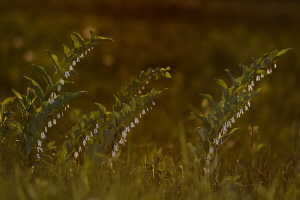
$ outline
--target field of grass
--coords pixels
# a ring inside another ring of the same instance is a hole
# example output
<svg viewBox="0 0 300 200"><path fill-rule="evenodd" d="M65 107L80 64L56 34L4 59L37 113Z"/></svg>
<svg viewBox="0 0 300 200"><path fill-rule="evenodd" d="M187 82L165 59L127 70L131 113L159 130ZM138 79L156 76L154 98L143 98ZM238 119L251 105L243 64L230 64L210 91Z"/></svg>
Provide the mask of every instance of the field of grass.
<svg viewBox="0 0 300 200"><path fill-rule="evenodd" d="M256 13L263 13L258 3L251 4L252 12L235 9L235 4L231 4L229 11L221 8L226 4L207 4L210 9L206 11L200 5L190 12L176 8L167 10L167 5L158 10L154 5L150 10L140 10L132 4L128 12L119 5L107 4L106 10L101 11L101 6L94 7L78 5L72 6L67 3L56 7L54 3L50 10L27 5L26 9L10 6L1 8L0 21L0 96L1 100L13 95L11 88L25 92L28 83L22 76L33 77L40 82L44 81L29 64L36 63L51 71L52 63L44 49L48 49L63 58L59 41L68 42L68 35L72 30L88 38L87 32L91 29L101 36L113 38L115 43L103 42L84 58L77 68L78 75L71 80L76 83L67 87L72 91L85 90L90 92L70 102L71 107L67 113L67 119L61 128L70 127L75 124L79 116L95 109L94 102L99 102L109 108L112 106L113 94L140 71L148 68L165 67L170 66L172 78L160 81L154 84L157 89L169 88L158 97L154 109L146 115L128 136L128 142L116 156L100 166L91 161L78 168L74 176L70 177L61 176L55 166L37 169L24 168L16 163L19 158L1 157L0 198L5 199L300 199L300 175L298 126L299 122L299 104L300 94L299 87L300 61L298 16L293 12L288 13L288 8L299 8L297 3L289 4L277 3L258 18ZM202 123L190 114L192 111L204 113L210 110L198 93L210 93L217 101L221 94L213 78L219 78L230 81L224 69L230 69L235 76L241 73L240 63L250 66L252 57L257 58L267 52L284 48L293 48L277 62L278 68L272 75L259 83L259 87L265 88L262 94L253 99L251 109L234 125L244 129L231 137L219 150L219 162L212 176L204 175L203 168L193 158L186 148L186 142L195 143L196 133L194 129ZM15 160L15 165L3 167L10 162ZM59 133L53 133L52 137L58 137ZM114 8L110 14L108 8Z"/></svg>

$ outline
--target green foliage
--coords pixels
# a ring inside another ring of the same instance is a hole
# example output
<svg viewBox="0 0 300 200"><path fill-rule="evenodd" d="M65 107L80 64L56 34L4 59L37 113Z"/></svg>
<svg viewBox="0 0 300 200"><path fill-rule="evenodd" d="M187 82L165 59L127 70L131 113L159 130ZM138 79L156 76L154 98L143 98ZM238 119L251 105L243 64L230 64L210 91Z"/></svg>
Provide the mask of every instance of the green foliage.
<svg viewBox="0 0 300 200"><path fill-rule="evenodd" d="M276 63L279 58L286 53L290 49L286 49L279 51L276 50L272 52L264 54L261 58L254 60L252 64L248 67L240 63L242 70L242 75L236 79L231 73L230 70L226 69L233 85L229 88L224 81L220 79L215 79L222 92L221 101L215 102L210 94L200 94L201 97L205 98L213 110L206 116L200 114L192 113L202 121L202 126L197 128L196 127L197 139L196 149L191 148L191 144L187 145L192 151L196 151L193 155L198 155L197 157L207 164L207 166L214 163L218 148L234 133L241 129L232 127L236 119L241 117L242 114L250 108L251 104L250 102L252 98L262 92L263 88L254 89L254 83L259 81L267 75L271 74L273 69L277 67ZM203 169L205 172L209 171L208 167Z"/></svg>
<svg viewBox="0 0 300 200"><path fill-rule="evenodd" d="M69 109L69 101L73 98L81 94L86 93L85 91L75 92L70 92L64 91L63 86L73 83L66 80L71 76L76 74L74 68L87 53L100 41L114 41L111 39L97 36L91 31L91 40L85 41L80 34L74 32L69 35L73 45L72 49L62 43L64 57L61 61L54 53L46 50L53 63L55 70L54 76L50 76L46 69L35 64L31 65L37 70L47 83L46 88L42 88L38 82L31 78L24 76L28 81L27 93L22 95L15 90L12 90L15 96L4 100L1 105L1 137L6 137L8 131L17 131L17 138L18 144L17 148L22 157L20 165L23 166L33 167L38 170L43 167L50 168L56 166L61 166L61 173L69 174L74 162L82 166L87 158L97 160L100 165L103 160L108 160L107 155L112 154L113 158L119 148L118 144L125 144L127 132L138 123L137 114L141 118L145 111L151 109L157 96L164 90L158 91L153 88L149 90L147 86L151 78L159 79L163 77L171 78L169 72L170 68L150 69L141 72L139 78L132 78L130 84L125 83L121 91L117 92L114 96L113 111L108 111L102 104L96 103L98 109L87 114L82 115L77 124L72 127L69 131L65 130L66 138L60 142L60 138L49 140L48 135L51 131L52 127L56 125L63 116L65 110ZM20 117L16 116L12 116L11 106L14 99L17 99L17 106L20 112ZM14 121L14 119L22 119L19 121ZM134 122L130 121L135 116ZM111 149L114 144L114 150ZM8 153L3 150L4 154Z"/></svg>
<svg viewBox="0 0 300 200"><path fill-rule="evenodd" d="M25 76L29 85L25 94L12 90L14 97L10 97L1 102L0 107L0 176L0 198L23 199L92 199L96 198L105 199L141 199L145 198L162 199L202 199L283 198L298 199L299 175L296 171L297 150L295 141L293 154L283 162L263 143L255 144L254 132L256 128L249 128L252 145L248 156L243 153L236 153L229 156L217 154L218 150L239 128L232 127L236 119L249 109L252 98L262 92L262 88L254 89L254 82L259 80L272 73L278 59L290 49L268 53L257 59L248 67L241 64L242 75L236 78L227 70L232 85L228 86L224 80L215 79L222 92L221 100L217 103L210 94L199 94L210 104L211 112L206 115L192 113L203 122L196 130L197 134L195 146L189 143L186 146L186 138L183 121L178 122L182 159L164 156L161 149L147 147L147 152L144 156L130 145L130 138L126 137L152 108L158 95L166 89L160 90L151 87L151 81L163 78L171 78L169 67L152 69L140 72L139 76L132 79L113 95L112 108L107 108L100 103L95 102L95 109L80 116L79 120L69 128L63 125L64 131L53 128L56 124L67 121L63 114L69 107L69 102L86 91L66 91L65 85L74 83L66 80L71 76L77 74L74 69L83 57L100 41L113 41L112 39L96 36L94 32L90 32L91 40L85 41L79 33L70 33L72 48L62 43L62 48L64 57L61 61L56 55L47 50L56 72L50 75L45 68L34 64L32 65L40 74L46 82L46 87L29 77ZM122 158L119 150L129 139L128 151L132 153L126 163ZM299 126L297 124L295 136L297 138Z"/></svg>

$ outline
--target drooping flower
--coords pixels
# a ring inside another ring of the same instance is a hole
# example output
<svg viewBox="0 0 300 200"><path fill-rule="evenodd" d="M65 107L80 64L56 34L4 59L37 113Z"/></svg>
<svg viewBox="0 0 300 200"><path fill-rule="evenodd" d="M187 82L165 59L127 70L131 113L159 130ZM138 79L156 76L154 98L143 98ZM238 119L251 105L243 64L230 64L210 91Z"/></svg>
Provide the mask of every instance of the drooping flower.
<svg viewBox="0 0 300 200"><path fill-rule="evenodd" d="M251 84L251 86L254 87L254 81L252 79Z"/></svg>
<svg viewBox="0 0 300 200"><path fill-rule="evenodd" d="M262 72L260 77L261 79L265 77L264 76Z"/></svg>
<svg viewBox="0 0 300 200"><path fill-rule="evenodd" d="M114 151L112 151L112 157L115 157L116 156L116 152Z"/></svg>
<svg viewBox="0 0 300 200"><path fill-rule="evenodd" d="M274 68L277 68L277 66L275 62L274 64Z"/></svg>
<svg viewBox="0 0 300 200"><path fill-rule="evenodd" d="M96 123L96 127L98 130L99 126L98 123Z"/></svg>
<svg viewBox="0 0 300 200"><path fill-rule="evenodd" d="M123 138L121 136L119 143L124 145L125 144Z"/></svg>
<svg viewBox="0 0 300 200"><path fill-rule="evenodd" d="M76 65L76 61L74 59L72 65L75 66Z"/></svg>
<svg viewBox="0 0 300 200"><path fill-rule="evenodd" d="M122 137L125 138L127 137L127 135L126 131L122 131Z"/></svg>
<svg viewBox="0 0 300 200"><path fill-rule="evenodd" d="M246 104L245 109L245 111L248 111L248 108Z"/></svg>
<svg viewBox="0 0 300 200"><path fill-rule="evenodd" d="M247 102L249 108L251 105L250 101Z"/></svg>
<svg viewBox="0 0 300 200"><path fill-rule="evenodd" d="M61 85L59 83L57 91L60 92L61 88Z"/></svg>
<svg viewBox="0 0 300 200"><path fill-rule="evenodd" d="M61 77L60 81L61 85L64 85L64 81Z"/></svg>
<svg viewBox="0 0 300 200"><path fill-rule="evenodd" d="M212 147L209 148L209 152L211 155L214 151L214 148Z"/></svg>
<svg viewBox="0 0 300 200"><path fill-rule="evenodd" d="M73 70L73 66L71 64L69 67L70 72L71 71Z"/></svg>
<svg viewBox="0 0 300 200"><path fill-rule="evenodd" d="M137 123L135 124L139 123L139 122L138 118L135 118L135 122L133 123Z"/></svg>
<svg viewBox="0 0 300 200"><path fill-rule="evenodd" d="M155 105L155 103L156 102L152 101L152 105Z"/></svg>
<svg viewBox="0 0 300 200"><path fill-rule="evenodd" d="M48 125L49 128L52 127L52 122L50 121L49 120Z"/></svg>
<svg viewBox="0 0 300 200"><path fill-rule="evenodd" d="M81 150L82 152L82 147L80 145L78 150L80 154Z"/></svg>
<svg viewBox="0 0 300 200"><path fill-rule="evenodd" d="M47 127L45 125L45 131L47 134Z"/></svg>
<svg viewBox="0 0 300 200"><path fill-rule="evenodd" d="M43 132L41 132L41 139L45 139L46 137L45 133Z"/></svg>
<svg viewBox="0 0 300 200"><path fill-rule="evenodd" d="M260 81L260 76L258 74L256 77L256 81Z"/></svg>
<svg viewBox="0 0 300 200"><path fill-rule="evenodd" d="M133 122L131 122L130 125L131 128L134 128L135 126Z"/></svg>
<svg viewBox="0 0 300 200"><path fill-rule="evenodd" d="M235 123L235 120L233 116L231 119L231 123Z"/></svg>
<svg viewBox="0 0 300 200"><path fill-rule="evenodd" d="M248 92L254 91L253 90L253 89L251 85L248 85Z"/></svg>
<svg viewBox="0 0 300 200"><path fill-rule="evenodd" d="M37 154L35 155L37 155L37 159L39 159L40 161L41 157L39 154Z"/></svg>
<svg viewBox="0 0 300 200"><path fill-rule="evenodd" d="M143 116L145 114L145 110L143 108L142 113Z"/></svg>
<svg viewBox="0 0 300 200"><path fill-rule="evenodd" d="M38 146L41 147L42 143L42 141L40 140L38 140Z"/></svg>
<svg viewBox="0 0 300 200"><path fill-rule="evenodd" d="M39 152L43 152L43 149L41 147L37 147L37 151Z"/></svg>
<svg viewBox="0 0 300 200"><path fill-rule="evenodd" d="M89 141L90 141L90 139L89 135L86 135L86 140Z"/></svg>
<svg viewBox="0 0 300 200"><path fill-rule="evenodd" d="M98 133L98 130L96 129L94 129L94 133Z"/></svg>
<svg viewBox="0 0 300 200"><path fill-rule="evenodd" d="M114 150L116 153L119 149L119 148L118 144L115 144L114 146Z"/></svg>
<svg viewBox="0 0 300 200"><path fill-rule="evenodd" d="M75 153L74 151L74 158L77 159L78 159L79 155L80 154L76 151Z"/></svg>
<svg viewBox="0 0 300 200"><path fill-rule="evenodd" d="M57 116L58 120L60 117L60 113L58 113Z"/></svg>
<svg viewBox="0 0 300 200"><path fill-rule="evenodd" d="M83 145L85 148L86 144L86 140L83 140Z"/></svg>
<svg viewBox="0 0 300 200"><path fill-rule="evenodd" d="M56 123L56 119L53 119L53 125L57 124Z"/></svg>

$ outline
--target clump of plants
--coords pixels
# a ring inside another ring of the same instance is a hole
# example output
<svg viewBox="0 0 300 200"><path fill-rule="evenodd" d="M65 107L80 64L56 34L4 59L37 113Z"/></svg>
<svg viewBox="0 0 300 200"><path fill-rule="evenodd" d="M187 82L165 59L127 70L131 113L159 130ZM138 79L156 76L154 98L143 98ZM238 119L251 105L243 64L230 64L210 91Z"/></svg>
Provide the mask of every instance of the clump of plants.
<svg viewBox="0 0 300 200"><path fill-rule="evenodd" d="M276 61L290 49L284 49L280 51L276 50L265 54L259 59L253 59L251 66L239 65L242 69L242 75L238 77L234 77L231 73L229 69L226 69L231 80L231 88L221 79L216 79L216 82L222 91L221 101L217 102L214 101L211 95L207 94L200 94L200 96L206 99L211 107L212 111L206 116L200 114L192 113L202 121L202 126L196 128L197 135L195 148L192 144L188 144L188 148L193 152L193 156L203 163L203 169L205 173L213 172L218 161L217 153L219 149L226 140L230 138L231 135L240 130L240 128L234 128L234 125L237 119L241 117L244 113L250 109L252 98L261 93L263 88L259 87L255 88L257 82L269 75L277 68Z"/></svg>
<svg viewBox="0 0 300 200"><path fill-rule="evenodd" d="M170 78L169 67L165 68L149 69L146 71L141 71L139 77L131 79L130 83L125 83L120 91L113 95L114 99L112 111L110 111L100 103L94 103L98 109L81 116L78 122L69 130L65 130L66 136L64 141L47 140L47 138L57 124L64 119L65 112L69 109L69 101L79 95L86 93L86 91L72 92L65 90L64 86L71 84L70 77L77 74L75 69L77 64L101 41L114 41L111 39L97 36L91 31L91 40L85 41L80 34L74 32L69 35L73 45L71 49L67 45L62 44L64 58L61 60L54 54L47 50L55 68L54 74L50 76L45 68L35 64L31 65L37 70L47 83L46 88L42 88L38 82L31 78L24 76L28 81L29 85L25 94L22 94L13 89L15 97L11 97L3 101L1 105L1 141L9 147L14 147L21 157L20 164L25 167L38 168L40 165L59 166L63 172L71 172L75 165L82 165L89 155L96 157L99 164L110 157L115 157L122 145L125 145L127 135L139 122L146 113L150 111L155 104L155 99L163 90L159 91L148 86L153 79L157 80L163 77ZM12 112L11 107L16 99L19 112ZM4 149L1 153L5 156L10 154L9 149Z"/></svg>
<svg viewBox="0 0 300 200"><path fill-rule="evenodd" d="M189 143L186 146L189 151L190 160L184 147L182 151L183 160L176 161L172 158L165 158L161 156L159 151L153 153L151 161L128 169L129 165L116 172L117 167L113 168L111 164L113 160L117 160L120 153L120 148L126 144L128 135L154 106L158 95L166 89L158 90L151 86L151 81L163 78L171 78L169 67L152 69L140 72L139 76L124 84L121 90L113 94L113 105L110 110L100 103L95 103L95 110L83 114L75 124L62 130L55 128L63 121L67 121L66 113L70 106L68 102L87 91L68 91L67 84L74 84L70 77L77 75L76 70L80 62L99 42L112 41L112 39L98 36L91 31L89 40L84 40L80 34L74 32L70 34L72 48L62 43L64 57L60 59L54 54L48 50L47 51L55 69L53 74L43 67L35 64L32 65L45 80L46 88L31 77L24 76L28 81L28 86L25 93L12 90L14 96L5 99L0 105L0 170L2 174L18 174L20 168L24 171L30 171L30 178L41 177L52 182L60 182L54 189L61 193L67 191L76 196L76 187L83 184L86 192L95 191L90 187L98 187L97 183L106 184L102 192L120 191L122 181L129 184L128 188L133 189L130 183L135 186L143 183L142 190L159 191L158 196L162 198L180 196L184 198L197 198L204 195L208 198L215 198L214 194L210 193L214 188L211 180L219 178L213 174L217 172L220 161L218 154L219 148L235 133L241 129L233 127L236 122L251 106L251 101L254 97L262 92L263 88L256 86L259 81L272 73L277 67L277 60L290 49L268 52L258 59L254 59L250 67L240 64L242 71L241 77L234 77L228 69L226 70L231 80L230 86L220 79L215 79L222 92L221 100L217 102L208 94L199 94L210 103L211 111L206 115L192 113L202 121L202 125L196 128L197 135L193 144ZM25 187L17 179L19 197L35 197L32 182L25 179ZM68 183L73 184L71 189L61 189L59 184L66 184L57 180L72 180ZM233 183L243 176L232 174L229 179ZM184 128L180 125L181 141L185 144ZM131 192L130 197L134 195L139 198L136 192ZM258 187L258 191L264 192L264 188ZM36 179L38 187L43 187L38 184L39 179ZM29 191L27 196L23 190ZM81 198L91 197L89 194ZM239 183L240 188L243 183Z"/></svg>

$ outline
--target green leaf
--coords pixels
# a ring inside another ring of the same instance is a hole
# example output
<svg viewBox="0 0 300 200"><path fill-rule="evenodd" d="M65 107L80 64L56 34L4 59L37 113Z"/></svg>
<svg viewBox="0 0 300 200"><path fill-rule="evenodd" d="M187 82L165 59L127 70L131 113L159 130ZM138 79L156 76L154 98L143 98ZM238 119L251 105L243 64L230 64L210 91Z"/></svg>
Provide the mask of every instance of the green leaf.
<svg viewBox="0 0 300 200"><path fill-rule="evenodd" d="M240 128L235 128L231 129L231 131L222 137L222 142L225 142L230 136L238 131L243 130Z"/></svg>
<svg viewBox="0 0 300 200"><path fill-rule="evenodd" d="M199 120L200 118L203 124L203 126L204 126L210 129L211 127L210 128L210 123L208 122L208 118L204 115L198 114L194 112L192 112L192 114L199 118Z"/></svg>
<svg viewBox="0 0 300 200"><path fill-rule="evenodd" d="M217 83L220 87L225 98L226 99L230 98L229 91L228 91L226 83L221 79L214 79L218 82Z"/></svg>
<svg viewBox="0 0 300 200"><path fill-rule="evenodd" d="M269 54L268 59L271 61L277 56L278 50L274 50L276 51L273 51Z"/></svg>
<svg viewBox="0 0 300 200"><path fill-rule="evenodd" d="M50 56L52 60L54 65L57 72L60 71L60 64L56 55L51 53L49 50L46 50L49 55Z"/></svg>
<svg viewBox="0 0 300 200"><path fill-rule="evenodd" d="M48 86L52 84L52 81L50 77L47 73L45 69L43 67L33 64L31 65L36 68L40 73L43 77L47 83Z"/></svg>
<svg viewBox="0 0 300 200"><path fill-rule="evenodd" d="M103 105L99 103L95 103L99 108L101 113L106 114L106 109L104 105L103 107Z"/></svg>
<svg viewBox="0 0 300 200"><path fill-rule="evenodd" d="M219 109L216 102L214 102L212 96L208 94L200 94L200 96L204 98L208 101L210 105L214 110L217 114L219 111Z"/></svg>
<svg viewBox="0 0 300 200"><path fill-rule="evenodd" d="M229 69L224 70L227 72L233 84L233 88L234 86L235 88L239 86L239 85L235 78L231 73Z"/></svg>
<svg viewBox="0 0 300 200"><path fill-rule="evenodd" d="M283 55L288 51L292 49L293 48L287 48L285 49L284 49L277 53L277 56L278 58Z"/></svg>
<svg viewBox="0 0 300 200"><path fill-rule="evenodd" d="M201 143L202 142L206 141L209 136L209 132L208 132L207 128L206 128L202 126L197 128L196 129L196 130L198 134L200 137L199 138L201 139Z"/></svg>
<svg viewBox="0 0 300 200"><path fill-rule="evenodd" d="M71 51L68 46L64 45L66 44L61 43L62 47L63 47L63 51L65 59L67 60L69 57Z"/></svg>
<svg viewBox="0 0 300 200"><path fill-rule="evenodd" d="M119 98L115 95L112 96L114 96L114 100L113 109L116 111L120 111L122 107L122 104Z"/></svg>
<svg viewBox="0 0 300 200"><path fill-rule="evenodd" d="M26 76L23 76L30 81L31 85L35 92L38 97L39 97L42 103L44 100L44 93L39 84L34 80Z"/></svg>
<svg viewBox="0 0 300 200"><path fill-rule="evenodd" d="M93 42L102 41L110 41L114 42L114 40L110 38L96 36L96 34L91 30L90 29L91 40L92 44Z"/></svg>
<svg viewBox="0 0 300 200"><path fill-rule="evenodd" d="M9 97L7 98L3 101L1 102L1 106L3 106L3 107L7 105L12 103L15 99L17 97Z"/></svg>
<svg viewBox="0 0 300 200"><path fill-rule="evenodd" d="M85 47L85 42L81 35L75 32L72 32L73 35L75 35L83 47L84 45Z"/></svg>
<svg viewBox="0 0 300 200"><path fill-rule="evenodd" d="M24 104L24 100L21 94L15 90L13 88L12 91L16 96L19 100L21 104L25 107Z"/></svg>
<svg viewBox="0 0 300 200"><path fill-rule="evenodd" d="M81 44L78 39L77 36L73 35L75 34L70 34L70 37L72 41L73 45L74 49L75 47L75 52L73 53L77 53L76 50L81 47Z"/></svg>

